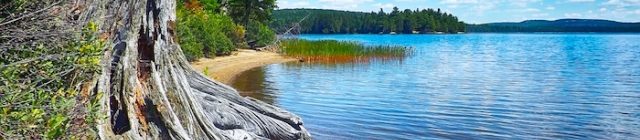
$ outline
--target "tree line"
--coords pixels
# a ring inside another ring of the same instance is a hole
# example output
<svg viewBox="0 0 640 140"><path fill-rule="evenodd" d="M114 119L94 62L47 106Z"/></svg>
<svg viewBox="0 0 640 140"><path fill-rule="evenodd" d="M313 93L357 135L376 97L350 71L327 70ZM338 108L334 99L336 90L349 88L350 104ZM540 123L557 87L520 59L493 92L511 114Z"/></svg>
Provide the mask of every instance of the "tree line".
<svg viewBox="0 0 640 140"><path fill-rule="evenodd" d="M502 23L476 24L467 25L467 31L470 32L640 32L640 23L624 23L613 21L604 20L582 19L562 19L553 21L539 20L530 20L517 23Z"/></svg>
<svg viewBox="0 0 640 140"><path fill-rule="evenodd" d="M424 33L450 33L465 32L466 28L466 24L450 13L443 12L439 9L414 9L416 10L406 9L401 11L395 6L392 12L386 13L382 8L377 12L358 12L331 10L315 9L290 9L274 10L272 16L273 20L268 25L277 31L282 32L292 26L291 24L296 22L308 15L307 19L300 23L300 32L310 34L381 34L396 33L401 34Z"/></svg>
<svg viewBox="0 0 640 140"><path fill-rule="evenodd" d="M632 26L579 26L569 27L547 26L523 26L501 25L467 25L468 32L496 32L494 33L503 32L608 32L612 33L617 32L640 32L640 25Z"/></svg>

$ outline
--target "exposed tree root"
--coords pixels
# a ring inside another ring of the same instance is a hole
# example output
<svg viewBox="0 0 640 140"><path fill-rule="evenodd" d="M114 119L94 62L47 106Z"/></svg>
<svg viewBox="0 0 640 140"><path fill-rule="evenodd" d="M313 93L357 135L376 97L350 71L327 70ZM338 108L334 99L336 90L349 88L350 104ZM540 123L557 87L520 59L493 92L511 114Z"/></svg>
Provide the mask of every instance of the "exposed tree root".
<svg viewBox="0 0 640 140"><path fill-rule="evenodd" d="M102 37L110 41L103 61L105 66L94 90L105 95L100 99L101 113L108 114L108 118L99 121L98 129L100 138L105 139L310 139L310 134L304 129L302 119L291 113L257 100L239 96L237 91L225 85L210 79L194 70L185 59L179 46L176 42L174 27L176 2L172 0L95 0L84 3L86 10L79 18L93 21L100 25Z"/></svg>

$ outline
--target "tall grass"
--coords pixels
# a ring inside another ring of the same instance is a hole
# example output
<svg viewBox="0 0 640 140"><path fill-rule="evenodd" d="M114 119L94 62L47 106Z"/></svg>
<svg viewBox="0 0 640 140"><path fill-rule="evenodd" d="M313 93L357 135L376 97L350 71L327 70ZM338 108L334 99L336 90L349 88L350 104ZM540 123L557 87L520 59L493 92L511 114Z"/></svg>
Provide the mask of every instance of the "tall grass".
<svg viewBox="0 0 640 140"><path fill-rule="evenodd" d="M402 59L413 52L413 48L409 47L388 45L381 45L367 46L361 43L354 41L321 40L288 39L281 42L281 48L284 54L291 57L298 58L304 61L336 62L365 62L375 60L381 60Z"/></svg>

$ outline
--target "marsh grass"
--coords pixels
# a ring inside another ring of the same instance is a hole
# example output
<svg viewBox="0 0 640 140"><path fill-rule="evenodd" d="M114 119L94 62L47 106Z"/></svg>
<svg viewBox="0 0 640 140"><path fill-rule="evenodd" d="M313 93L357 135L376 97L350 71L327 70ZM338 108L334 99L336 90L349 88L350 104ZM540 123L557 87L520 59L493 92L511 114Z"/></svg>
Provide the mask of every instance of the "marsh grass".
<svg viewBox="0 0 640 140"><path fill-rule="evenodd" d="M413 53L413 48L409 47L388 45L379 45L367 46L359 42L353 41L322 40L288 39L281 41L281 48L284 54L288 56L300 59L304 61L313 62L364 62L375 61L400 60Z"/></svg>

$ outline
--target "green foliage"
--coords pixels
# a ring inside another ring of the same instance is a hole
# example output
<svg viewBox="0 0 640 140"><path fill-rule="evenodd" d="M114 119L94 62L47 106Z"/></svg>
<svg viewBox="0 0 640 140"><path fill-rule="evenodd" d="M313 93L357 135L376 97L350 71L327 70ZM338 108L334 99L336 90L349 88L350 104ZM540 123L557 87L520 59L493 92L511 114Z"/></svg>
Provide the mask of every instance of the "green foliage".
<svg viewBox="0 0 640 140"><path fill-rule="evenodd" d="M214 57L218 55L228 55L238 46L244 45L244 34L245 32L242 26L236 25L229 16L214 13L215 10L192 10L187 9L183 6L178 6L177 13L177 23L178 40L188 61L194 61L202 57ZM205 9L209 4L205 3Z"/></svg>
<svg viewBox="0 0 640 140"><path fill-rule="evenodd" d="M205 67L203 71L203 74L207 76L209 76L209 67Z"/></svg>
<svg viewBox="0 0 640 140"><path fill-rule="evenodd" d="M218 0L200 0L203 6L203 10L211 12L219 12L220 7L220 3L219 5Z"/></svg>
<svg viewBox="0 0 640 140"><path fill-rule="evenodd" d="M20 13L17 11L22 11L28 6L33 5L34 2L39 2L35 0L0 0L0 22L1 24L3 20L8 17L17 16L16 13Z"/></svg>
<svg viewBox="0 0 640 140"><path fill-rule="evenodd" d="M273 13L273 21L269 23L270 27L280 32L288 29L291 23L295 23L307 15L312 14L300 24L301 28L301 33L320 34L368 34L389 33L394 32L399 33L410 34L415 32L424 33L442 32L447 33L465 32L465 24L452 15L447 13L443 13L439 10L427 9L419 9L413 10L407 9L400 11L396 6L393 11L389 13L385 13L382 9L378 12L355 12L331 10L309 9L293 9L275 10Z"/></svg>
<svg viewBox="0 0 640 140"><path fill-rule="evenodd" d="M234 20L235 22L243 25L248 33L246 37L248 41L258 41L256 46L264 46L273 41L275 37L270 29L263 24L267 24L270 19L271 21L272 10L277 8L276 0L230 0L229 3L230 15Z"/></svg>
<svg viewBox="0 0 640 140"><path fill-rule="evenodd" d="M198 59L203 57L203 51L202 53L203 47L203 46L199 44L191 42L187 42L189 43L182 43L181 46L183 52L185 56L188 61L195 61Z"/></svg>
<svg viewBox="0 0 640 140"><path fill-rule="evenodd" d="M245 34L246 32L244 27L234 23L231 17L221 14L214 14L214 18L218 21L217 28L220 29L221 33L229 39L235 46L240 47L246 45L244 44L245 38ZM230 49L235 49L233 48L227 48Z"/></svg>
<svg viewBox="0 0 640 140"><path fill-rule="evenodd" d="M273 42L276 38L274 31L270 29L267 25L257 22L253 21L250 25L248 30L247 40L252 41L256 40L257 41L256 46L266 46Z"/></svg>
<svg viewBox="0 0 640 140"><path fill-rule="evenodd" d="M181 44L181 48L185 56L188 61L194 61L198 59L199 58L203 57L203 46L196 40L198 40L191 30L193 30L185 23L188 21L181 21L181 17L177 20L183 24L178 24L176 25L178 36L178 40ZM184 10L177 9L177 13L178 17L185 16Z"/></svg>
<svg viewBox="0 0 640 140"><path fill-rule="evenodd" d="M81 94L92 94L90 93L79 93L79 86L91 79L95 75L99 73L100 67L99 62L105 42L96 38L97 25L89 22L82 31L78 40L71 40L65 43L57 44L41 44L35 43L23 44L18 48L9 49L0 56L0 139L26 138L31 139L64 139L86 137L97 137L90 132L96 128L87 129L85 128L72 130L71 128L81 125L95 126L95 121L98 117L96 100L87 105L78 103ZM84 124L79 124L78 120L83 120Z"/></svg>
<svg viewBox="0 0 640 140"><path fill-rule="evenodd" d="M276 35L273 30L272 30L266 25L262 24L259 26L258 41L259 39L258 45L267 45L271 43L276 39Z"/></svg>
<svg viewBox="0 0 640 140"><path fill-rule="evenodd" d="M263 23L267 23L267 21L271 19L271 10L277 8L276 0L229 0L230 16L237 22L235 23L240 23L245 26L248 26L250 21L257 21Z"/></svg>
<svg viewBox="0 0 640 140"><path fill-rule="evenodd" d="M234 48L235 47L232 41L226 36L221 32L211 32L208 36L208 38L210 38L204 47L205 52L204 53L205 57L212 58L216 56L217 55L229 55Z"/></svg>

